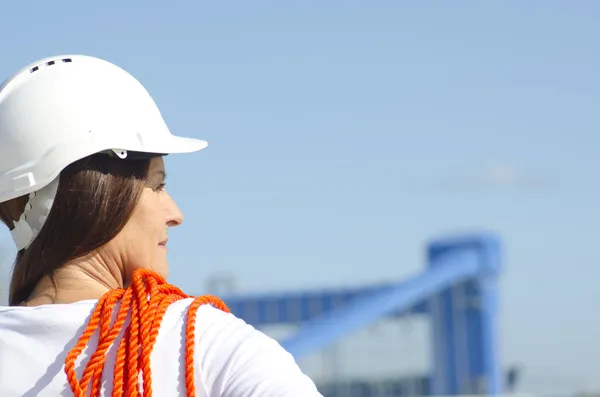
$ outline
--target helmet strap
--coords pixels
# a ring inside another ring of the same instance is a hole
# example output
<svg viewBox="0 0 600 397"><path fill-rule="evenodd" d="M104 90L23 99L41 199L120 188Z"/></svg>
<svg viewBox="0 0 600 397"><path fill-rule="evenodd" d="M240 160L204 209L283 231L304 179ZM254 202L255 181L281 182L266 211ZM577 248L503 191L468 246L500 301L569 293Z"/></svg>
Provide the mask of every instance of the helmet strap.
<svg viewBox="0 0 600 397"><path fill-rule="evenodd" d="M28 248L37 236L45 223L50 212L57 192L59 177L57 177L49 184L37 191L30 193L28 202L26 203L24 211L19 220L14 223L14 227L11 231L12 237L19 251Z"/></svg>

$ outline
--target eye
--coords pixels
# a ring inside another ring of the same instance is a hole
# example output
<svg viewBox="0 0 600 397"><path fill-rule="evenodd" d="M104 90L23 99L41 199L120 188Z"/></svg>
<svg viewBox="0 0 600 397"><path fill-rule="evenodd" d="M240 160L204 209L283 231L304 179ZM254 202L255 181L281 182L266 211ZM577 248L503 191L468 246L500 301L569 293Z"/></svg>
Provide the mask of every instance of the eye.
<svg viewBox="0 0 600 397"><path fill-rule="evenodd" d="M162 182L164 183L160 183L157 187L153 189L156 192L161 192L165 190L166 183Z"/></svg>

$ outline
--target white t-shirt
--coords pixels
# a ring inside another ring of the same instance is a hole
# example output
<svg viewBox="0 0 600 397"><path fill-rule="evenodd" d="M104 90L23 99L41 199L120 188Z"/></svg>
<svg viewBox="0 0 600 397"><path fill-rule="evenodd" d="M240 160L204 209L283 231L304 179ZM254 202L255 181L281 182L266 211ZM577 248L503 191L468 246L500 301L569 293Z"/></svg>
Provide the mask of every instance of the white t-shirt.
<svg viewBox="0 0 600 397"><path fill-rule="evenodd" d="M198 309L196 321L195 364L196 396L204 397L322 397L311 380L302 373L292 357L274 340L232 315L206 305ZM73 395L64 371L65 356L76 344L88 321L98 301L89 300L70 304L60 304L31 307L0 307L0 397L53 397ZM153 395L162 397L185 396L183 347L185 342L185 324L187 309L193 299L185 299L176 302L169 307L164 317L151 357ZM118 338L108 352L103 375L102 396L109 396L112 389L113 370ZM82 355L95 351L97 340L96 334ZM83 371L85 365L78 365L78 379Z"/></svg>

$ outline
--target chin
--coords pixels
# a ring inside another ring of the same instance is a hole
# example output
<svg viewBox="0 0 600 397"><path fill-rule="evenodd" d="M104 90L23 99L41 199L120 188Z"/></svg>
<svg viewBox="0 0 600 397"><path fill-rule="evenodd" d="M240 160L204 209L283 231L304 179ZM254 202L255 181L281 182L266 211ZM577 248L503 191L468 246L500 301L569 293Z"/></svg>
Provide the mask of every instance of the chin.
<svg viewBox="0 0 600 397"><path fill-rule="evenodd" d="M163 277L164 279L165 277L165 281L168 277L169 273L168 269L166 270L164 270L158 273Z"/></svg>
<svg viewBox="0 0 600 397"><path fill-rule="evenodd" d="M149 264L149 266L144 266L142 267L155 273L166 279L168 277L169 271L169 267L167 263L164 260L158 261Z"/></svg>
<svg viewBox="0 0 600 397"><path fill-rule="evenodd" d="M163 278L167 279L169 274L169 267L167 263L165 263L157 269L156 272L162 276Z"/></svg>

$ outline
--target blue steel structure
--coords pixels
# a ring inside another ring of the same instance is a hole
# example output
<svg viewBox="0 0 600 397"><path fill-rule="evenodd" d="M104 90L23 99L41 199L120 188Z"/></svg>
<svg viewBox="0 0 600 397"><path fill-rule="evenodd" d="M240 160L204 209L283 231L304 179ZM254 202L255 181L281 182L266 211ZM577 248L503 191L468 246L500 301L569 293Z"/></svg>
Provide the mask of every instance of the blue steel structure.
<svg viewBox="0 0 600 397"><path fill-rule="evenodd" d="M234 314L257 327L270 324L298 324L299 330L281 343L297 360L324 347L351 332L367 326L383 317L411 315L429 315L432 324L433 368L428 377L429 392L433 395L483 394L496 396L502 392L502 371L498 353L498 279L501 271L500 240L491 233L432 241L427 247L427 266L423 272L403 281L352 289L312 291L230 297L225 299Z"/></svg>

